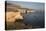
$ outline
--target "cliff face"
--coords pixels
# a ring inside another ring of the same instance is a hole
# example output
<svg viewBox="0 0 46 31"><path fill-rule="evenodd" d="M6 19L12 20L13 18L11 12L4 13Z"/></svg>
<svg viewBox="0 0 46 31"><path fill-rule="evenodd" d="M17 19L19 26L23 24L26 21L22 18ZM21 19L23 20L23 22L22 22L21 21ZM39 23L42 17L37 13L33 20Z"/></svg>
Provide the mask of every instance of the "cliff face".
<svg viewBox="0 0 46 31"><path fill-rule="evenodd" d="M24 12L25 13L26 8L21 8L20 6L12 4L7 4L6 10L7 8L6 13L6 20L7 26L6 26L8 30L12 29L10 30L17 29L25 29L30 27L31 29L32 27L32 26L27 24L26 26L23 22L20 21L23 21L24 18L23 17L21 14L21 12Z"/></svg>
<svg viewBox="0 0 46 31"><path fill-rule="evenodd" d="M20 13L21 12L6 12L6 21L9 22L13 22L17 20L15 19L23 19L23 18Z"/></svg>

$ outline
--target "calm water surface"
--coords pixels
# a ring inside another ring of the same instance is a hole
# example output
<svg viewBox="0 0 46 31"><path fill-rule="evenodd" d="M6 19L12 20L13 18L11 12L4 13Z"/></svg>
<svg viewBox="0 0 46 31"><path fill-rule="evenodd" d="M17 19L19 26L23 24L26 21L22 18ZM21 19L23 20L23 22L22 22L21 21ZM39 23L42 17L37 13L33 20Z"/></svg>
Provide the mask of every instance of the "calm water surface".
<svg viewBox="0 0 46 31"><path fill-rule="evenodd" d="M36 11L31 13L24 14L24 21L22 21L26 24L31 24L33 28L43 28L44 26L44 12L39 10L40 11Z"/></svg>

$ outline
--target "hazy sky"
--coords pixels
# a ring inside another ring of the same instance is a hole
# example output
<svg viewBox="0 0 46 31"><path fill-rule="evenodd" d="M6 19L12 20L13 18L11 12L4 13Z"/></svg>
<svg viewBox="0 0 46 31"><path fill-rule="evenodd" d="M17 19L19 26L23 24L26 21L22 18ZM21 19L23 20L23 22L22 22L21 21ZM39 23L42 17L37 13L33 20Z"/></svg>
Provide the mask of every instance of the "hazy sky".
<svg viewBox="0 0 46 31"><path fill-rule="evenodd" d="M37 9L43 10L44 8L44 3L33 2L29 2L17 1L8 1L8 3L11 3L20 5L25 8L30 8L35 9L39 10Z"/></svg>

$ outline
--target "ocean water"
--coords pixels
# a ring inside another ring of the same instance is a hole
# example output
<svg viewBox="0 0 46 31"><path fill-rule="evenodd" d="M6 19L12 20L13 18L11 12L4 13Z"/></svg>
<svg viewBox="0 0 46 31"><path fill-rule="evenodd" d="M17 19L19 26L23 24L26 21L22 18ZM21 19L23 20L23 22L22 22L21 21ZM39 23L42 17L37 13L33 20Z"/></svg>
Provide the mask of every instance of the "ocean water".
<svg viewBox="0 0 46 31"><path fill-rule="evenodd" d="M40 10L36 10L35 12L24 14L24 18L23 23L27 24L31 24L32 26L32 28L44 28L44 11Z"/></svg>

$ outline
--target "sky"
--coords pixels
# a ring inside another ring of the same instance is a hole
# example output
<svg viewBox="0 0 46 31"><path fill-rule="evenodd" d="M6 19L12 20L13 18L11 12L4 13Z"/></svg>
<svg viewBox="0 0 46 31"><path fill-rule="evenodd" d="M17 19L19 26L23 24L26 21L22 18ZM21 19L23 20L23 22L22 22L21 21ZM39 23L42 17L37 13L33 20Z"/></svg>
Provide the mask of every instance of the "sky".
<svg viewBox="0 0 46 31"><path fill-rule="evenodd" d="M7 3L11 3L20 5L24 8L29 8L39 10L43 10L44 8L44 3L34 2L30 2L18 1L7 1Z"/></svg>

